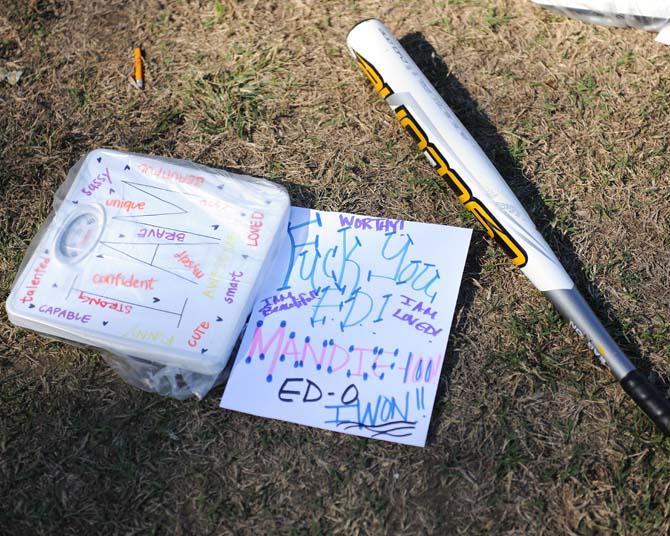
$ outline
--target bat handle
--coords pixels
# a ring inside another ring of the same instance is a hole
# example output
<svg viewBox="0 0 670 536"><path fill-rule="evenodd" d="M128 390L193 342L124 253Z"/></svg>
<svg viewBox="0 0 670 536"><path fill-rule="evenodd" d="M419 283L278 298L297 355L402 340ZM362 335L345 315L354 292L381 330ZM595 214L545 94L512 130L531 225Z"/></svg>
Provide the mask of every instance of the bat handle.
<svg viewBox="0 0 670 536"><path fill-rule="evenodd" d="M620 380L621 385L625 391L638 405L665 435L670 435L670 401L649 382L642 372L636 369L629 372L625 377Z"/></svg>
<svg viewBox="0 0 670 536"><path fill-rule="evenodd" d="M586 337L590 341L590 345L603 362L607 364L625 391L652 420L665 435L670 435L670 401L663 396L630 361L608 333L576 288L545 291L545 294L564 317L568 319L579 334Z"/></svg>

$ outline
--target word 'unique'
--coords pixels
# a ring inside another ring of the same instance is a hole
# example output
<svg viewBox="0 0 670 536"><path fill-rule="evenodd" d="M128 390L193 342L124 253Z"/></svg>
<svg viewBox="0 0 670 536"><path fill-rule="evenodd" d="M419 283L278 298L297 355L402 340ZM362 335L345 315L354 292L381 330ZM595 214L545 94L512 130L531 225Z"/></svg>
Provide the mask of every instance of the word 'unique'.
<svg viewBox="0 0 670 536"><path fill-rule="evenodd" d="M113 199L108 199L105 201L105 205L124 210L127 212L133 210L144 210L145 206L145 202L139 202L128 200L115 198Z"/></svg>

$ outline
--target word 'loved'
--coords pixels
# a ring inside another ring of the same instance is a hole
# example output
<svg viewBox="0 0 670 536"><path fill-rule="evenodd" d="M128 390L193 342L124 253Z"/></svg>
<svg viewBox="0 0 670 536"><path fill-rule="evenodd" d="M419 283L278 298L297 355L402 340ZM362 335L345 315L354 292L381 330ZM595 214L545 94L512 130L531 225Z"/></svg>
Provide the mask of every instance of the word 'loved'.
<svg viewBox="0 0 670 536"><path fill-rule="evenodd" d="M258 247L260 236L260 230L263 225L264 214L259 211L254 211L251 215L249 223L249 232L247 236L247 245L254 247Z"/></svg>
<svg viewBox="0 0 670 536"><path fill-rule="evenodd" d="M406 306L411 307L411 312L407 312L401 308L397 308L392 316L404 322L413 327L418 331L422 332L430 336L436 336L444 330L441 328L437 329L434 325L429 322L422 320L420 314L434 321L438 311L432 309L422 301L418 301L405 295L399 295L402 299L402 306Z"/></svg>

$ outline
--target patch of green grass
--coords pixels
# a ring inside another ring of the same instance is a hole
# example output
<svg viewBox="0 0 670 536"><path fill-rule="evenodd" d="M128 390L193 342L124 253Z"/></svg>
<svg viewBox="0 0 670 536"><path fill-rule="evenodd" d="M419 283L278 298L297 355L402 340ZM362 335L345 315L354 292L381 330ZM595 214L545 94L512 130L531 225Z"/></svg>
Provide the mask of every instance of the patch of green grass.
<svg viewBox="0 0 670 536"><path fill-rule="evenodd" d="M199 130L205 134L214 135L231 131L239 138L250 140L258 123L268 117L269 111L268 103L291 87L292 80L284 59L278 57L276 51L269 49L259 51L245 50L231 54L231 67L203 73L186 82L184 94L189 116L193 119Z"/></svg>
<svg viewBox="0 0 670 536"><path fill-rule="evenodd" d="M207 73L193 82L190 96L192 105L198 106L201 112L201 116L197 122L199 129L206 134L214 135L232 129L238 137L245 139L251 139L256 123L263 114L262 99L256 79L253 73L248 73L236 71L219 71L212 73Z"/></svg>
<svg viewBox="0 0 670 536"><path fill-rule="evenodd" d="M598 87L596 80L592 74L586 74L579 79L572 89L573 94L576 98L579 106L584 109L590 106L595 98Z"/></svg>
<svg viewBox="0 0 670 536"><path fill-rule="evenodd" d="M591 456L592 450L588 447L579 443L573 444L573 446L567 460L567 464L559 471L557 477L564 482L574 478L579 478L584 470L584 465L587 459Z"/></svg>
<svg viewBox="0 0 670 536"><path fill-rule="evenodd" d="M496 468L495 472L498 480L502 480L506 478L508 474L517 472L520 465L528 460L528 456L525 450L522 439L524 431L528 428L521 423L512 419L509 413L513 411L510 407L511 403L505 400L500 415L500 425L504 435L505 439L496 455Z"/></svg>
<svg viewBox="0 0 670 536"><path fill-rule="evenodd" d="M214 15L216 22L221 22L225 16L227 11L221 0L214 0Z"/></svg>
<svg viewBox="0 0 670 536"><path fill-rule="evenodd" d="M83 106L86 101L86 93L84 89L80 87L72 87L67 89L68 95L72 101L76 106Z"/></svg>
<svg viewBox="0 0 670 536"><path fill-rule="evenodd" d="M503 12L500 12L497 7L490 7L487 12L484 19L485 24L491 31L496 32L500 29L500 27L508 24L512 19L512 17Z"/></svg>
<svg viewBox="0 0 670 536"><path fill-rule="evenodd" d="M451 25L451 20L450 18L445 16L434 20L431 24L431 25L443 28L447 31L451 29L452 23Z"/></svg>
<svg viewBox="0 0 670 536"><path fill-rule="evenodd" d="M616 62L617 66L621 66L628 65L632 63L635 57L635 54L631 51L626 51Z"/></svg>
<svg viewBox="0 0 670 536"><path fill-rule="evenodd" d="M523 168L523 163L527 155L526 144L520 139L515 139L514 143L509 147L509 153L512 159L514 164L517 168Z"/></svg>

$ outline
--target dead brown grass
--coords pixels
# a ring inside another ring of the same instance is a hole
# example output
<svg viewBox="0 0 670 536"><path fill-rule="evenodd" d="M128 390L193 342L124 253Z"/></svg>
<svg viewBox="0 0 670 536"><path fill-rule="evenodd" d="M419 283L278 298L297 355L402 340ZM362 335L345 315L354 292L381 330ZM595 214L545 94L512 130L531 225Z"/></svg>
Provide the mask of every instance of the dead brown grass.
<svg viewBox="0 0 670 536"><path fill-rule="evenodd" d="M276 179L289 187L296 205L434 222L473 225L408 141L354 67L344 48L346 32L356 22L371 15L385 21L408 47L523 200L544 233L626 350L643 366L668 371L670 280L670 190L667 128L670 118L670 54L646 33L588 26L543 12L522 0L450 0L446 2L372 2L94 1L0 0L0 63L27 70L18 86L0 85L0 290L4 299L29 241L49 211L52 195L78 157L99 145L178 157ZM561 533L667 533L670 529L670 448L532 286L477 231L427 449L419 450L304 428L216 409L220 389L203 402L175 402L133 390L112 374L96 353L49 341L11 326L0 312L0 533L350 534ZM141 43L146 52L146 92L129 85L132 44Z"/></svg>

